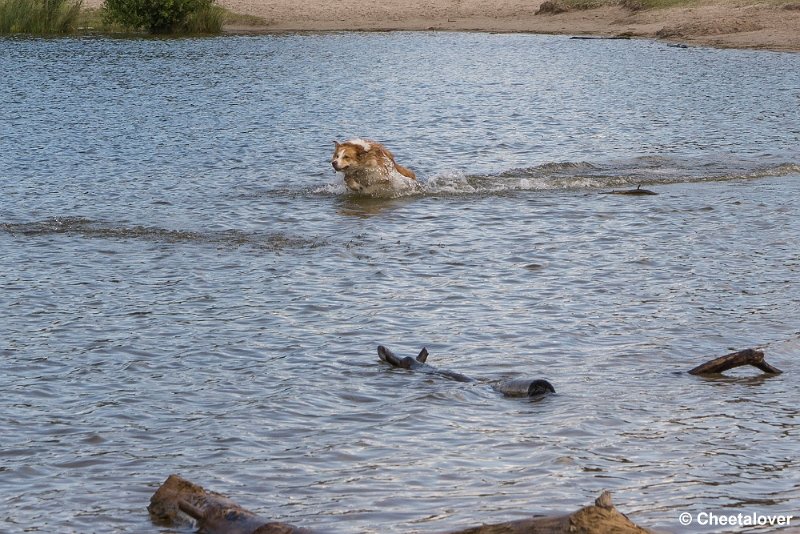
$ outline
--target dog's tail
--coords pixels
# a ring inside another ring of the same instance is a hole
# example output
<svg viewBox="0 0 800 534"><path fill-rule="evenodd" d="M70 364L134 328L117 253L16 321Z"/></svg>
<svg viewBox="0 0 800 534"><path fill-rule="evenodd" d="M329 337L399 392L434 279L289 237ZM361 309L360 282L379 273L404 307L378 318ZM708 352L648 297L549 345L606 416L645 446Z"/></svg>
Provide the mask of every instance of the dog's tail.
<svg viewBox="0 0 800 534"><path fill-rule="evenodd" d="M409 169L402 166L396 163L395 162L395 167L398 172L403 175L410 179L415 180L416 180L416 176L414 172Z"/></svg>

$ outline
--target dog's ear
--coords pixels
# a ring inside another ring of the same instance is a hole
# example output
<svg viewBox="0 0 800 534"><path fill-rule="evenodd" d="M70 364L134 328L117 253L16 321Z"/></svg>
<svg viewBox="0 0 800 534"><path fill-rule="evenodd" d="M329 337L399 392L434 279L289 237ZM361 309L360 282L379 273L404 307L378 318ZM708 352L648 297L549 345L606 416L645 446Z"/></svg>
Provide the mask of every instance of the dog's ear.
<svg viewBox="0 0 800 534"><path fill-rule="evenodd" d="M339 148L340 144L337 140L334 140L335 148Z"/></svg>

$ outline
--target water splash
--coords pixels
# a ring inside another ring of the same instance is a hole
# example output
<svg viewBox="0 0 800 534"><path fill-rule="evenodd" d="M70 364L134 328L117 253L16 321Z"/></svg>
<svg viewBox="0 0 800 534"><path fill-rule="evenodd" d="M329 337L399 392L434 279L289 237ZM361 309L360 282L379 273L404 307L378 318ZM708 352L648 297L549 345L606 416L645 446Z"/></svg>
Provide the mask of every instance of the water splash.
<svg viewBox="0 0 800 534"><path fill-rule="evenodd" d="M717 181L755 180L767 177L800 175L800 163L781 163L762 165L746 162L710 161L688 161L659 156L647 156L629 160L606 163L574 162L549 162L532 167L516 168L488 174L470 174L461 170L447 170L420 180L419 188L389 188L371 197L394 198L419 195L451 195L492 194L519 191L599 190L620 187L644 185L660 185ZM340 180L312 189L313 194L339 195L351 194Z"/></svg>

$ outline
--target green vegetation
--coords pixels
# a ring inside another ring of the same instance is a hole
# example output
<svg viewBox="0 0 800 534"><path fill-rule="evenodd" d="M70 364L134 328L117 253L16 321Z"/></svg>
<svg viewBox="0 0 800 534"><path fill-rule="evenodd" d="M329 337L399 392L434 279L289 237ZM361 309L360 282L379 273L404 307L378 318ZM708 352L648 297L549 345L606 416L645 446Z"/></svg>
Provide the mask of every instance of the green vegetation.
<svg viewBox="0 0 800 534"><path fill-rule="evenodd" d="M0 35L16 33L41 35L70 33L75 29L81 6L81 0L0 0Z"/></svg>
<svg viewBox="0 0 800 534"><path fill-rule="evenodd" d="M267 25L264 19L256 16L239 14L230 11L214 4L211 11L197 16L188 18L186 32L205 34L215 34L221 31L216 29L220 23L222 27L230 25L244 27L263 27ZM130 32L130 29L118 23L111 22L105 14L105 9L82 9L76 25L78 31L117 33ZM199 21L205 21L204 28L196 29L200 26Z"/></svg>
<svg viewBox="0 0 800 534"><path fill-rule="evenodd" d="M196 12L191 14L187 17L185 29L187 33L196 34L218 34L222 32L222 28L225 20L225 14L224 9L210 2L206 7Z"/></svg>
<svg viewBox="0 0 800 534"><path fill-rule="evenodd" d="M587 10L607 6L619 6L632 11L696 5L700 3L698 0L546 0L540 7L536 14L554 14L572 11Z"/></svg>
<svg viewBox="0 0 800 534"><path fill-rule="evenodd" d="M220 34L224 24L238 24L246 26L264 26L263 19L235 14L216 5L213 0L106 0L102 9L81 9L82 0L0 0L0 35L11 34L50 35L78 32L134 32L143 31L159 34Z"/></svg>
<svg viewBox="0 0 800 534"><path fill-rule="evenodd" d="M223 10L214 4L214 0L106 0L103 7L104 13L104 20L109 24L116 24L133 31L144 30L150 33L159 34L190 33L197 34L212 34L221 32L223 21Z"/></svg>
<svg viewBox="0 0 800 534"><path fill-rule="evenodd" d="M621 0L619 5L633 11L648 9L658 9L674 7L689 6L698 4L699 2L691 0Z"/></svg>

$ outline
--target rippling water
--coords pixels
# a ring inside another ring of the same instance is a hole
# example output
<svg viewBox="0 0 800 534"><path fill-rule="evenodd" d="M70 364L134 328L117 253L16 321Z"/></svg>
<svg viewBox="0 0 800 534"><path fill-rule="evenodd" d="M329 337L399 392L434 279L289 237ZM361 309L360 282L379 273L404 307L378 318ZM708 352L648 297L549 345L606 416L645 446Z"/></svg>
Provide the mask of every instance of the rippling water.
<svg viewBox="0 0 800 534"><path fill-rule="evenodd" d="M679 513L798 513L799 394L793 378L800 346L800 205L800 54L675 48L648 41L579 41L550 36L430 33L343 34L183 40L0 40L0 289L0 532L158 532L144 509L157 485L173 472L228 495L264 516L337 532L431 532L542 513L567 513L611 489L620 509L642 525L681 532ZM328 164L333 140L356 136L382 140L423 179L422 192L402 199L366 199L349 196ZM683 372L709 358L756 345L786 374L768 379L742 369L712 380ZM482 379L468 384L391 368L377 360L379 342L406 356L428 347L430 363ZM536 401L502 398L485 381L513 377L547 378L558 393ZM640 184L659 194L642 198L601 193Z"/></svg>

